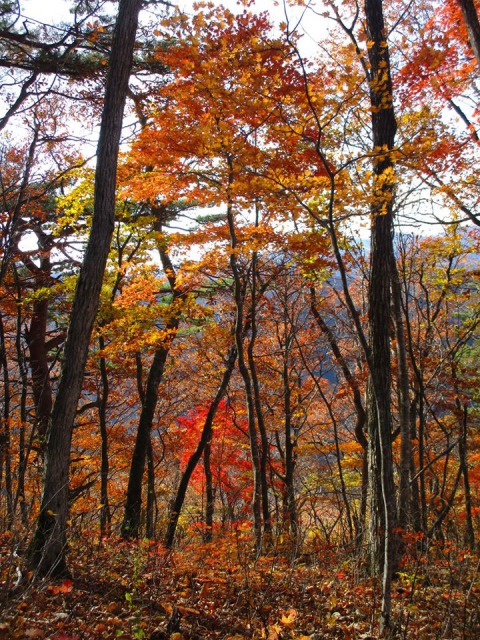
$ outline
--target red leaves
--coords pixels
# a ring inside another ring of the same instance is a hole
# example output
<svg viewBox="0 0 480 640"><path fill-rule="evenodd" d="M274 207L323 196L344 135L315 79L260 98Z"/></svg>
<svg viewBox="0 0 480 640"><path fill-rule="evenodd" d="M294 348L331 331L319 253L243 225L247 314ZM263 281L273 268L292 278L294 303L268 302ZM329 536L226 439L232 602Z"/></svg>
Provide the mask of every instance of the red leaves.
<svg viewBox="0 0 480 640"><path fill-rule="evenodd" d="M65 580L59 585L52 585L48 587L48 591L55 595L62 594L67 594L73 591L73 580Z"/></svg>

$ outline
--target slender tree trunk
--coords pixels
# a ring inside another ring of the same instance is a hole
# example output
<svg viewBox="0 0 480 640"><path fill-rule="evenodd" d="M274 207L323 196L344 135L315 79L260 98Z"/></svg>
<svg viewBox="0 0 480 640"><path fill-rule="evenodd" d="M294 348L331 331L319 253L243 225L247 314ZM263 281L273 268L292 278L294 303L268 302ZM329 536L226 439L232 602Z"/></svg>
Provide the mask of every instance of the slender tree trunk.
<svg viewBox="0 0 480 640"><path fill-rule="evenodd" d="M180 322L178 309L167 320L165 328L167 337L164 344L156 349L148 375L142 402L142 406L131 464L126 499L124 517L121 532L121 536L125 538L137 538L140 532L142 500L142 489L145 464L158 397L158 388L163 377L166 361L172 344L177 332ZM175 270L164 247L158 247L164 272L169 282L173 297L172 306L184 299L184 293L177 287Z"/></svg>
<svg viewBox="0 0 480 640"><path fill-rule="evenodd" d="M48 297L43 296L34 300L30 325L25 335L26 341L28 346L32 385L35 407L35 427L37 431L37 440L39 449L42 454L46 443L46 437L53 404L53 397L50 379L50 371L48 359L47 331L49 307ZM36 231L39 248L41 253L40 262L38 267L30 257L24 259L25 265L30 271L33 277L36 290L52 285L50 256L51 248L51 239L42 231Z"/></svg>
<svg viewBox="0 0 480 640"><path fill-rule="evenodd" d="M412 450L410 474L411 482L411 504L412 524L415 532L426 531L422 528L421 513L420 488L416 470L414 455ZM412 442L417 440L416 422L417 416L417 395L416 393L410 408L410 436Z"/></svg>
<svg viewBox="0 0 480 640"><path fill-rule="evenodd" d="M255 406L251 378L246 362L243 341L244 307L244 296L240 272L236 254L238 247L233 208L230 195L230 190L234 177L233 163L232 158L228 155L227 160L229 171L227 201L227 221L229 230L231 251L230 256L230 262L234 283L234 294L236 313L235 336L239 370L244 383L247 408L248 429L252 462L253 478L253 486L252 509L256 552L260 551L262 546L261 497L261 462L255 422Z"/></svg>
<svg viewBox="0 0 480 640"><path fill-rule="evenodd" d="M398 379L397 383L398 391L399 415L401 444L398 507L398 526L405 531L411 522L412 489L410 480L413 463L411 439L409 384L409 376L407 360L407 355L402 314L401 287L395 257L392 261L392 296L397 352Z"/></svg>
<svg viewBox="0 0 480 640"><path fill-rule="evenodd" d="M467 445L468 425L468 414L467 405L463 406L462 432L459 441L459 460L463 478L465 498L466 523L465 540L465 544L472 550L474 550L475 544L475 533L473 525L472 508L472 504L470 484L468 469L467 453L468 449Z"/></svg>
<svg viewBox="0 0 480 640"><path fill-rule="evenodd" d="M137 538L140 532L142 500L142 488L146 457L150 439L150 435L158 399L158 390L163 374L170 347L170 341L167 345L155 351L153 361L148 374L145 392L145 399L142 406L130 469L126 500L124 517L121 532L123 538ZM178 323L177 319L176 324L172 322L172 330L176 330Z"/></svg>
<svg viewBox="0 0 480 640"><path fill-rule="evenodd" d="M313 316L318 326L326 337L336 361L340 368L348 385L352 392L356 416L355 435L357 440L362 447L362 468L360 512L359 519L355 518L356 534L356 542L359 547L363 541L367 509L368 483L368 457L367 452L368 446L368 442L364 432L366 423L366 413L363 405L361 392L359 386L346 361L342 354L334 333L324 320L317 306L315 289L311 286L310 291L310 308Z"/></svg>
<svg viewBox="0 0 480 640"><path fill-rule="evenodd" d="M426 422L424 393L423 382L423 372L422 375L422 381L421 394L419 400L419 413L418 440L419 462L419 468L420 470L424 469L426 463L425 446L425 426ZM425 479L425 475L422 471L419 478L420 484L420 496L421 518L422 529L425 533L427 530L428 516L427 493Z"/></svg>
<svg viewBox="0 0 480 640"><path fill-rule="evenodd" d="M28 525L28 511L25 496L25 478L28 460L29 450L26 446L25 435L25 426L27 423L27 405L28 383L28 369L22 344L22 321L21 289L16 270L14 270L14 277L17 290L17 313L15 346L21 382L20 411L19 441L18 448L18 467L17 488L14 507L14 513L18 502L20 505L20 510L22 523L26 528Z"/></svg>
<svg viewBox="0 0 480 640"><path fill-rule="evenodd" d="M361 489L360 507L359 520L356 524L356 545L358 549L362 549L365 535L367 517L368 495L369 472L368 457L368 444L366 449L362 451Z"/></svg>
<svg viewBox="0 0 480 640"><path fill-rule="evenodd" d="M250 316L251 334L247 349L248 364L252 382L255 411L261 443L260 462L260 478L262 502L262 510L265 541L267 545L271 543L272 532L269 502L268 477L267 475L269 456L269 445L262 407L260 391L260 387L254 355L254 348L257 335L257 255L255 251L252 257L252 277L251 300ZM256 212L256 225L258 225L258 206Z"/></svg>
<svg viewBox="0 0 480 640"><path fill-rule="evenodd" d="M367 416L368 434L369 432L367 459L368 465L368 497L367 501L368 509L368 524L367 537L369 548L369 570L372 575L378 575L382 573L384 564L384 546L385 514L382 501L381 470L381 457L380 444L378 436L378 418L372 382L369 380L367 384L367 404L368 412Z"/></svg>
<svg viewBox="0 0 480 640"><path fill-rule="evenodd" d="M1 418L0 429L0 491L6 495L6 509L7 517L6 528L11 529L14 519L11 459L10 408L11 395L5 332L2 314L0 312L0 361L3 372L3 414ZM4 488L2 491L3 478L3 474L5 478Z"/></svg>
<svg viewBox="0 0 480 640"><path fill-rule="evenodd" d="M288 362L288 347L286 343L283 355L282 380L283 388L284 415L285 459L285 474L284 478L285 490L285 510L286 528L292 536L292 542L295 549L297 541L298 529L297 513L295 497L294 476L296 462L294 452L295 441L292 436L293 430L292 419L291 392Z"/></svg>
<svg viewBox="0 0 480 640"><path fill-rule="evenodd" d="M111 517L109 504L108 491L109 460L108 451L107 409L109 393L109 384L106 363L104 356L100 356L101 391L98 395L98 406L101 441L101 466L100 477L101 481L100 496L101 507L100 514L100 535L105 536L109 535ZM106 347L102 334L99 338L99 345L101 351Z"/></svg>
<svg viewBox="0 0 480 640"><path fill-rule="evenodd" d="M206 443L203 455L206 489L205 523L205 542L212 542L213 532L213 524L215 504L215 489L213 483L213 476L211 466L211 439Z"/></svg>
<svg viewBox="0 0 480 640"><path fill-rule="evenodd" d="M149 436L149 440L147 448L147 494L146 517L146 539L154 539L155 535L155 506L156 502L155 485L155 469L153 448L151 434L150 432Z"/></svg>
<svg viewBox="0 0 480 640"><path fill-rule="evenodd" d="M178 489L170 511L169 520L165 536L164 543L167 548L172 548L178 521L185 498L190 479L207 445L211 441L213 426L213 422L219 405L225 394L234 368L237 356L237 350L233 345L230 349L227 359L226 366L222 379L215 396L210 405L199 442L196 449L188 461L180 481Z"/></svg>
<svg viewBox="0 0 480 640"><path fill-rule="evenodd" d="M40 575L68 575L66 560L69 467L71 440L76 408L81 391L90 338L97 310L102 282L114 227L116 172L119 146L125 104L132 61L141 0L120 0L117 20L112 43L99 141L94 193L94 211L90 236L76 288L65 347L61 376L52 414L47 441L45 475L42 502L36 530L29 549L29 564Z"/></svg>

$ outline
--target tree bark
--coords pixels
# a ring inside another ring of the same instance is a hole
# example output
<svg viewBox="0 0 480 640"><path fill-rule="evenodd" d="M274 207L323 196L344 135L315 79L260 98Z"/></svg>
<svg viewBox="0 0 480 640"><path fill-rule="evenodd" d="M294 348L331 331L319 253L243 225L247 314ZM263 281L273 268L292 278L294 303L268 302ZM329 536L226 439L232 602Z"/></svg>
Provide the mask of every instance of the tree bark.
<svg viewBox="0 0 480 640"><path fill-rule="evenodd" d="M145 392L145 398L141 411L130 469L124 516L121 532L121 536L125 538L138 538L141 521L142 495L142 488L146 457L150 439L150 434L158 399L158 388L162 378L171 343L167 343L166 345L156 350L154 356L153 361L148 374Z"/></svg>
<svg viewBox="0 0 480 640"><path fill-rule="evenodd" d="M108 491L109 460L108 451L107 411L107 407L109 394L109 383L105 358L102 354L100 358L101 390L98 393L97 397L101 440L101 464L100 477L101 481L100 494L101 509L100 512L100 535L105 536L109 535L111 517L109 504ZM99 346L102 351L105 347L104 339L102 335L99 336Z"/></svg>
<svg viewBox="0 0 480 640"><path fill-rule="evenodd" d="M152 539L155 537L155 507L156 503L155 484L155 468L153 448L151 434L150 432L149 436L149 440L147 448L147 493L146 516L146 539Z"/></svg>
<svg viewBox="0 0 480 640"><path fill-rule="evenodd" d="M397 390L399 410L400 434L401 442L398 507L398 526L404 530L411 524L412 489L410 480L413 461L411 438L409 383L409 377L403 319L402 314L401 287L395 258L392 259L392 294L393 312L395 328L398 372L397 379Z"/></svg>
<svg viewBox="0 0 480 640"><path fill-rule="evenodd" d="M262 503L262 510L264 533L264 541L267 545L271 544L272 533L267 472L269 457L269 445L261 401L260 387L254 355L254 350L257 334L257 252L253 252L252 259L252 276L250 317L251 333L247 348L248 365L251 377L254 403L261 445L260 458L260 479ZM258 205L256 208L256 226L258 226Z"/></svg>
<svg viewBox="0 0 480 640"><path fill-rule="evenodd" d="M371 209L372 218L369 293L369 321L371 360L371 376L373 391L369 411L376 416L368 421L372 429L368 436L372 451L378 451L381 489L381 501L384 522L383 541L383 563L382 604L380 625L382 634L389 629L391 622L391 585L396 559L394 532L396 523L395 487L393 473L391 395L390 329L391 313L391 299L393 252L393 203L395 183L394 166L390 152L394 147L397 126L394 114L389 54L386 27L384 21L382 0L365 0L365 12L367 35L372 45L367 49L371 68L369 77L373 144L373 161L374 187ZM370 486L377 487L375 480ZM376 537L379 532L370 532Z"/></svg>
<svg viewBox="0 0 480 640"><path fill-rule="evenodd" d="M230 262L234 283L234 295L236 312L235 325L235 341L237 352L239 370L244 383L247 408L247 415L253 475L253 487L252 508L255 542L255 546L257 553L261 550L262 538L261 504L262 500L261 489L261 459L255 421L255 407L252 383L246 360L243 342L244 306L244 295L241 277L237 259L238 242L235 225L233 207L230 192L234 177L233 162L232 158L228 155L227 160L229 170L228 179L227 206L227 220L230 238Z"/></svg>
<svg viewBox="0 0 480 640"><path fill-rule="evenodd" d="M148 375L142 402L142 406L131 464L126 499L124 517L121 532L121 536L125 538L137 538L140 532L142 499L142 487L145 464L158 397L158 388L163 377L166 361L173 341L176 335L180 321L178 311L174 310L167 321L165 327L166 338L164 343L156 349ZM177 287L175 270L165 249L159 246L159 252L164 272L169 282L173 298L172 304L184 299L184 293Z"/></svg>
<svg viewBox="0 0 480 640"><path fill-rule="evenodd" d="M475 5L474 0L457 0L462 12L471 46L479 67L480 67L480 22Z"/></svg>
<svg viewBox="0 0 480 640"><path fill-rule="evenodd" d="M12 481L11 458L10 410L11 394L5 332L2 314L0 312L0 361L3 371L3 414L1 418L0 431L0 491L6 495L7 517L6 528L10 529L13 523L14 516L13 509L13 496ZM5 485L3 490L3 474L5 477Z"/></svg>
<svg viewBox="0 0 480 640"><path fill-rule="evenodd" d="M20 407L20 421L18 451L18 466L17 489L15 497L14 513L18 502L20 505L20 510L22 522L26 528L28 525L28 511L25 496L25 478L29 455L30 451L30 447L26 448L25 433L25 426L27 423L27 406L28 384L28 368L22 344L22 325L23 319L22 314L21 293L21 289L16 269L14 267L14 278L17 291L17 309L16 332L15 346L21 382Z"/></svg>
<svg viewBox="0 0 480 640"><path fill-rule="evenodd" d="M194 452L190 457L179 484L175 498L171 507L167 529L165 536L164 543L167 548L171 548L173 543L180 513L184 502L189 482L192 475L208 443L210 443L212 437L213 423L218 407L226 392L235 364L237 356L236 346L232 346L227 357L226 367L222 379L215 396L210 405L208 413L206 417L200 440Z"/></svg>
<svg viewBox="0 0 480 640"><path fill-rule="evenodd" d="M205 511L205 542L211 542L213 537L213 523L215 504L215 490L213 482L213 476L211 466L211 438L205 445L203 456L205 479L206 488L205 489L206 500Z"/></svg>
<svg viewBox="0 0 480 640"><path fill-rule="evenodd" d="M109 65L98 147L94 194L94 210L90 235L75 293L65 347L61 376L52 414L47 441L45 476L41 508L35 533L29 549L29 565L40 575L68 575L66 559L69 465L71 441L76 408L81 391L90 338L98 306L102 282L114 227L115 197L117 162L124 110L132 61L141 0L120 0Z"/></svg>

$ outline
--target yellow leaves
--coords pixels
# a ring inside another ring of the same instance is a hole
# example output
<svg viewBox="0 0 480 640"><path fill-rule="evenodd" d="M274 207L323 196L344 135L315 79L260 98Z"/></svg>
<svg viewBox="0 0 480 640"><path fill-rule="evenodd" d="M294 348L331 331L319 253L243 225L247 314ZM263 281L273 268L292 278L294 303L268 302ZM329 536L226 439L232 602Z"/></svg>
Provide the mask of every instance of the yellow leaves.
<svg viewBox="0 0 480 640"><path fill-rule="evenodd" d="M297 619L297 611L293 609L289 609L287 613L282 615L280 621L281 625L287 628L292 629L294 628L296 619Z"/></svg>
<svg viewBox="0 0 480 640"><path fill-rule="evenodd" d="M375 45L376 44L374 40L367 40L366 45L368 49L372 49ZM387 41L383 40L381 40L378 44L381 49L386 49L388 45Z"/></svg>
<svg viewBox="0 0 480 640"><path fill-rule="evenodd" d="M373 195L372 206L376 215L386 215L388 212L388 208L393 198L393 192L397 179L394 168L393 166L388 166L380 173L374 175Z"/></svg>

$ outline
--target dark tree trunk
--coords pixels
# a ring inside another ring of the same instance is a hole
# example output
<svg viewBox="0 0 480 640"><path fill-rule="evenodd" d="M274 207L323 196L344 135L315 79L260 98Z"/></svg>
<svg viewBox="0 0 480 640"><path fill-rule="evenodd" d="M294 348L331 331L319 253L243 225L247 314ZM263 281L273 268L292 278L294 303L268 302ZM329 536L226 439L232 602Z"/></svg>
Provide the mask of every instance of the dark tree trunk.
<svg viewBox="0 0 480 640"><path fill-rule="evenodd" d="M11 396L7 354L3 317L0 313L0 362L3 372L3 414L1 418L0 433L0 494L3 493L6 497L7 517L6 528L10 529L13 523L14 516L13 509L13 499L10 439L10 406ZM5 479L4 489L3 487L3 475Z"/></svg>
<svg viewBox="0 0 480 640"><path fill-rule="evenodd" d="M199 461L204 453L207 444L211 442L213 426L213 422L219 405L225 394L234 368L237 356L237 352L236 347L232 346L229 352L224 373L222 379L215 396L210 405L208 413L206 417L200 440L194 452L191 456L184 471L179 484L176 495L171 508L164 542L167 549L172 547L180 513L184 502L190 479Z"/></svg>
<svg viewBox="0 0 480 640"><path fill-rule="evenodd" d="M411 495L411 507L410 507L413 530L417 532L424 531L426 529L422 527L421 512L420 487L415 465L415 459L412 450L412 455L410 461ZM410 435L411 441L417 440L416 422L417 416L417 395L416 393L410 408Z"/></svg>
<svg viewBox="0 0 480 640"><path fill-rule="evenodd" d="M43 296L34 300L30 325L26 332L25 337L28 346L35 411L35 426L37 433L36 438L38 447L43 454L46 442L46 436L53 403L53 397L50 379L50 371L48 357L47 331L49 307L49 300ZM41 251L40 263L38 267L29 257L24 259L25 266L29 269L34 280L36 290L52 285L50 253L52 246L52 239L41 230L37 229L36 234L39 247Z"/></svg>
<svg viewBox="0 0 480 640"><path fill-rule="evenodd" d="M346 381L352 392L356 416L355 437L363 449L362 462L361 500L359 517L355 517L356 535L356 542L359 547L363 540L367 507L368 485L368 458L367 453L368 443L364 431L366 424L366 413L363 405L361 392L358 384L348 365L348 364L341 351L335 336L332 330L327 324L321 315L316 302L316 296L314 288L310 287L310 308L313 316L318 326L326 337L336 361L340 368ZM348 501L345 501L348 516L349 510ZM350 517L348 519L350 523Z"/></svg>
<svg viewBox="0 0 480 640"><path fill-rule="evenodd" d="M53 402L50 382L46 343L48 310L49 302L43 299L34 302L32 317L26 339L28 346L32 380L32 385L35 408L35 424L37 431L38 446L42 450L44 449L46 436Z"/></svg>
<svg viewBox="0 0 480 640"><path fill-rule="evenodd" d="M369 321L371 360L371 376L374 400L368 409L371 413L369 438L371 449L379 454L378 469L372 469L373 474L380 470L381 497L378 501L383 511L384 529L382 533L384 551L383 556L383 567L381 631L388 629L391 623L391 584L396 562L396 554L394 534L396 523L395 487L393 473L391 395L390 329L391 321L391 300L393 252L393 205L395 178L393 161L389 153L394 147L395 135L397 126L394 113L387 33L384 21L382 0L365 0L365 12L367 35L372 45L368 49L370 65L370 93L373 142L373 157L374 189L371 210L372 218L369 293ZM375 481L370 484L373 489L377 486ZM379 535L376 530L372 536Z"/></svg>
<svg viewBox="0 0 480 640"><path fill-rule="evenodd" d="M252 509L256 552L260 552L262 544L262 530L261 507L262 500L261 489L261 459L255 421L255 404L251 378L246 361L243 342L244 306L244 290L236 253L238 246L233 207L230 195L230 189L234 178L233 159L228 155L227 160L229 171L227 201L227 221L229 230L231 251L230 256L230 262L234 283L234 296L236 313L235 336L239 370L243 380L247 407L247 415L253 475L253 486Z"/></svg>
<svg viewBox="0 0 480 640"><path fill-rule="evenodd" d="M248 364L251 376L255 411L261 443L260 460L260 477L262 504L262 510L264 533L264 541L267 545L272 543L272 532L269 502L268 477L269 445L263 412L260 391L260 387L254 355L254 348L257 335L257 254L255 251L252 257L252 274L251 301L250 316L251 334L247 349ZM256 209L256 224L258 227L258 206Z"/></svg>
<svg viewBox="0 0 480 640"><path fill-rule="evenodd" d="M158 399L158 388L162 379L166 362L170 348L170 342L156 351L148 374L145 392L145 398L142 406L131 463L124 515L121 534L125 538L137 538L140 532L142 500L142 488L146 457L150 439L150 435ZM168 327L175 331L178 326L178 319Z"/></svg>
<svg viewBox="0 0 480 640"><path fill-rule="evenodd" d="M474 0L457 0L462 12L471 46L479 67L480 67L480 21L476 9Z"/></svg>
<svg viewBox="0 0 480 640"><path fill-rule="evenodd" d="M17 307L16 338L15 342L17 359L20 373L21 384L19 441L18 452L18 468L17 489L15 498L14 513L19 502L22 522L25 527L28 526L28 511L25 496L25 478L30 448L27 448L25 438L25 426L27 423L27 405L28 383L28 369L22 344L22 321L21 289L16 270L14 272L15 283L17 288Z"/></svg>
<svg viewBox="0 0 480 640"><path fill-rule="evenodd" d="M472 504L470 484L468 469L467 453L468 449L467 445L468 425L468 411L466 405L462 407L463 412L462 427L462 432L459 441L459 461L463 479L465 499L466 520L465 543L473 552L475 545L475 533L473 524L472 509Z"/></svg>
<svg viewBox="0 0 480 640"><path fill-rule="evenodd" d="M155 507L156 503L155 484L155 469L153 448L151 434L150 435L147 450L147 493L146 516L146 539L153 539L155 536Z"/></svg>
<svg viewBox="0 0 480 640"><path fill-rule="evenodd" d="M97 310L102 282L114 227L116 172L119 146L125 104L132 61L141 0L120 0L109 65L99 141L94 193L94 210L90 235L75 293L65 347L63 365L47 438L45 476L41 507L36 530L29 549L29 561L31 568L41 575L68 575L66 561L69 467L71 440L76 408L81 391L90 338Z"/></svg>
<svg viewBox="0 0 480 640"><path fill-rule="evenodd" d="M108 492L109 459L108 452L107 411L108 398L109 396L109 384L105 358L101 355L100 360L101 388L97 396L101 441L101 465L100 476L101 480L100 497L101 504L100 517L100 535L105 536L109 535L111 518L109 503ZM101 351L105 348L104 337L100 335L99 340L99 345Z"/></svg>
<svg viewBox="0 0 480 640"><path fill-rule="evenodd" d="M295 440L293 436L291 392L289 371L288 364L288 344L287 342L283 356L282 379L283 389L285 445L285 473L284 477L285 491L285 525L287 530L291 533L293 546L296 547L298 532L298 526L295 496L294 477L296 460L294 452Z"/></svg>
<svg viewBox="0 0 480 640"><path fill-rule="evenodd" d="M180 321L178 312L173 312L167 321L165 327L166 341L155 352L147 378L146 386L143 395L141 412L131 464L121 535L125 538L137 538L140 532L142 501L142 488L145 464L158 398L158 389L162 379L168 355L179 326ZM176 285L176 276L174 268L165 249L159 246L159 252L164 272L169 282L173 297L172 306L184 299L184 294Z"/></svg>
<svg viewBox="0 0 480 640"><path fill-rule="evenodd" d="M372 575L377 575L382 572L384 564L384 537L385 525L384 510L382 500L381 473L381 454L378 433L378 418L372 382L369 380L367 384L367 402L368 412L367 416L368 434L369 432L367 459L368 467L368 524L367 537L369 548L369 570Z"/></svg>
<svg viewBox="0 0 480 640"><path fill-rule="evenodd" d="M213 524L215 504L215 489L213 483L213 476L211 466L211 439L206 443L203 455L204 470L206 487L205 526L205 542L211 542L213 537Z"/></svg>
<svg viewBox="0 0 480 640"><path fill-rule="evenodd" d="M411 524L411 506L412 500L411 477L410 473L413 461L411 439L409 381L409 374L407 362L407 354L402 313L401 287L395 258L392 260L392 301L396 340L398 373L397 378L397 390L399 410L400 434L401 442L398 507L398 526L404 530Z"/></svg>

